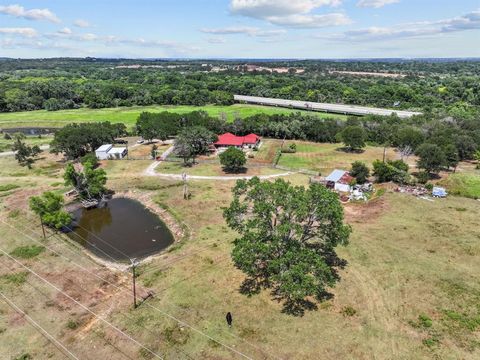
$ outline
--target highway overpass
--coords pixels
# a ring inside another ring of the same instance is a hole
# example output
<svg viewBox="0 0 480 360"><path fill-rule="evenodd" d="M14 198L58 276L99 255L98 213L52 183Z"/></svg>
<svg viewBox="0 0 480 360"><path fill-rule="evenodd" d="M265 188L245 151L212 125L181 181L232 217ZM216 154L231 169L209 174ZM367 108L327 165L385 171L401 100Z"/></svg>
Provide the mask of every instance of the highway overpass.
<svg viewBox="0 0 480 360"><path fill-rule="evenodd" d="M282 107L306 110L326 112L349 115L356 115L360 116L369 115L378 115L387 116L395 114L401 118L408 118L416 115L420 115L423 113L417 112L367 107L351 105L333 104L301 101L280 99L238 95L234 95L234 101L239 102L253 104Z"/></svg>

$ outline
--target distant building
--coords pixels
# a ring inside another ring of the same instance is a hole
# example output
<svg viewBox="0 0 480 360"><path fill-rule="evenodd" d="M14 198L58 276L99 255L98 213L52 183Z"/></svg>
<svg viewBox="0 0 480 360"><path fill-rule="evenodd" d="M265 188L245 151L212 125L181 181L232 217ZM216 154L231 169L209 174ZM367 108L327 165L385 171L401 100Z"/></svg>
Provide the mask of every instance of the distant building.
<svg viewBox="0 0 480 360"><path fill-rule="evenodd" d="M215 147L235 147L239 148L250 147L250 148L256 146L260 143L261 139L258 135L252 133L245 136L237 136L231 133L224 133L226 134L219 135L217 140L214 144Z"/></svg>
<svg viewBox="0 0 480 360"><path fill-rule="evenodd" d="M340 192L350 192L351 188L350 184L351 184L354 179L349 173L348 171L335 169L332 173L325 178L326 183L328 187Z"/></svg>
<svg viewBox="0 0 480 360"><path fill-rule="evenodd" d="M114 148L112 144L107 144L100 146L95 152L97 159L102 160L108 160L123 159L128 153L128 151L126 147L115 147Z"/></svg>

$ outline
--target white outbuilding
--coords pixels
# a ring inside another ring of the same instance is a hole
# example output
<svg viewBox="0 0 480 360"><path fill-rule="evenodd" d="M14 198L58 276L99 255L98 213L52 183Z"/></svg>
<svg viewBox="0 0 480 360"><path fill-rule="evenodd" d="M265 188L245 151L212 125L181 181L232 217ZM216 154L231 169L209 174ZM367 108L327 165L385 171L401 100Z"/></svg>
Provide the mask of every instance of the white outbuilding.
<svg viewBox="0 0 480 360"><path fill-rule="evenodd" d="M95 152L97 159L101 160L105 160L108 159L108 153L113 147L113 145L111 144L106 144L101 146L95 151Z"/></svg>
<svg viewBox="0 0 480 360"><path fill-rule="evenodd" d="M95 152L97 159L102 160L107 160L122 159L127 155L128 151L126 147L115 147L114 148L112 144L107 144L100 146Z"/></svg>
<svg viewBox="0 0 480 360"><path fill-rule="evenodd" d="M350 192L351 188L350 184L354 178L347 172L349 171L335 169L330 175L325 178L327 183L327 187L331 188L339 192Z"/></svg>

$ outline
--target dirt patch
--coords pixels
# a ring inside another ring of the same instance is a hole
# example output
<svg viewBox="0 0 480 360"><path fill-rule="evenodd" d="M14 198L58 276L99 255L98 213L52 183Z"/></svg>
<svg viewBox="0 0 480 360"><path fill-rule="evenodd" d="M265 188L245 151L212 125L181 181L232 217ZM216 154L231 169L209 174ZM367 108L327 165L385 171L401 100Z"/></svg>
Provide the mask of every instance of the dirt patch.
<svg viewBox="0 0 480 360"><path fill-rule="evenodd" d="M88 307L94 307L100 303L111 297L114 292L116 286L121 286L122 283L118 275L109 271L101 270L96 271L96 275L106 280L100 283L92 282L91 276L84 276L83 272L71 269L68 269L60 273L56 272L48 272L41 275L69 295L67 296L59 292L56 296L53 305L61 310L68 310L77 309L77 306L68 296Z"/></svg>
<svg viewBox="0 0 480 360"><path fill-rule="evenodd" d="M385 197L381 197L369 201L366 203L349 203L344 206L345 215L345 219L347 223L362 223L367 221L370 222L375 220L388 211L389 207L388 202Z"/></svg>
<svg viewBox="0 0 480 360"><path fill-rule="evenodd" d="M10 326L21 326L25 324L26 322L24 315L16 312L14 313L12 313L12 314L9 318L8 322Z"/></svg>

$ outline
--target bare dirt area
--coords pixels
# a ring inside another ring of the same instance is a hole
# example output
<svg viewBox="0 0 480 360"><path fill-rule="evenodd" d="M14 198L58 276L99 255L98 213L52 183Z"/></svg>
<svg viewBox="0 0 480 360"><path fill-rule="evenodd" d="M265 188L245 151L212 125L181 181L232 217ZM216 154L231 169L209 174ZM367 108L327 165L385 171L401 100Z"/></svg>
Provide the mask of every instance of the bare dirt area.
<svg viewBox="0 0 480 360"><path fill-rule="evenodd" d="M389 206L387 198L382 196L378 198L373 199L365 203L349 203L344 206L345 217L346 223L362 223L366 221L373 222L389 210Z"/></svg>

